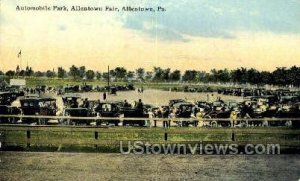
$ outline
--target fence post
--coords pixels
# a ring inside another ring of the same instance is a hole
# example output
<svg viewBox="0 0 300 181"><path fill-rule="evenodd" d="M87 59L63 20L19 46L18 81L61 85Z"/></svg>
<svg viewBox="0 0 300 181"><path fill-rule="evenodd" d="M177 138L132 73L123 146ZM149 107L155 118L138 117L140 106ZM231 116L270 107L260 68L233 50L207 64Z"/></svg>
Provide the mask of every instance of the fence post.
<svg viewBox="0 0 300 181"><path fill-rule="evenodd" d="M4 148L5 142L5 137L6 133L5 135L6 131L5 129L4 132L0 132L0 150L1 150L3 146Z"/></svg>
<svg viewBox="0 0 300 181"><path fill-rule="evenodd" d="M164 134L164 140L167 141L168 139L168 133L166 131Z"/></svg>
<svg viewBox="0 0 300 181"><path fill-rule="evenodd" d="M30 142L31 134L30 130L27 130L27 147L30 147Z"/></svg>
<svg viewBox="0 0 300 181"><path fill-rule="evenodd" d="M98 131L96 131L95 130L94 135L95 140L98 140L99 134L98 136ZM94 144L95 149L97 150L98 149L98 145L96 144Z"/></svg>
<svg viewBox="0 0 300 181"><path fill-rule="evenodd" d="M234 141L236 140L235 135L234 129L233 131L232 129L231 140Z"/></svg>
<svg viewBox="0 0 300 181"><path fill-rule="evenodd" d="M30 139L31 138L31 134L30 130L27 130L27 139Z"/></svg>
<svg viewBox="0 0 300 181"><path fill-rule="evenodd" d="M98 139L98 133L99 132L95 131L94 137L97 141Z"/></svg>

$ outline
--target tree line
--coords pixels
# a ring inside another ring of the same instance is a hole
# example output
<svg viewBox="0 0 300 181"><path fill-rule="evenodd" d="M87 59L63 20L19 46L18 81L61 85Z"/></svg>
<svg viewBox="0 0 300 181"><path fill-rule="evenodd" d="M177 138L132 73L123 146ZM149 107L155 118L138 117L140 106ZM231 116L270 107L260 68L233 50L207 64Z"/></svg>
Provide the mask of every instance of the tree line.
<svg viewBox="0 0 300 181"><path fill-rule="evenodd" d="M30 67L26 67L26 69L21 71L19 67L14 70L10 70L4 73L0 69L0 74L10 78L15 77L44 77L53 78L57 77L63 79L65 78L91 80L107 80L108 76L109 76L111 80L118 81L136 81L134 80L142 81L165 82L197 82L210 83L208 82L217 83L234 83L245 84L245 83L261 85L265 84L278 85L282 86L289 85L300 86L300 67L294 66L289 68L283 67L278 67L273 71L259 71L253 68L245 68L243 67L232 70L224 69L219 70L213 69L210 72L193 70L187 70L183 72L179 70L172 70L169 68L153 67L153 71L147 71L143 68L139 68L133 71L125 69L124 67L117 67L107 72L103 72L91 70L87 70L85 66L78 66L73 65L67 70L62 67L58 67L57 70L35 71Z"/></svg>

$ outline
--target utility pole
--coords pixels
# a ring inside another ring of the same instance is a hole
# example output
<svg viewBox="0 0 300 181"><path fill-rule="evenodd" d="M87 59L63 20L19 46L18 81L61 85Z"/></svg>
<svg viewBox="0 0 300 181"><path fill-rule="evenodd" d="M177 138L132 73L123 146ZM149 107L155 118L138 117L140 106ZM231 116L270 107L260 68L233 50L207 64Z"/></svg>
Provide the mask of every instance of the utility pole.
<svg viewBox="0 0 300 181"><path fill-rule="evenodd" d="M108 88L110 88L110 70L108 65L108 81L107 79L108 84Z"/></svg>

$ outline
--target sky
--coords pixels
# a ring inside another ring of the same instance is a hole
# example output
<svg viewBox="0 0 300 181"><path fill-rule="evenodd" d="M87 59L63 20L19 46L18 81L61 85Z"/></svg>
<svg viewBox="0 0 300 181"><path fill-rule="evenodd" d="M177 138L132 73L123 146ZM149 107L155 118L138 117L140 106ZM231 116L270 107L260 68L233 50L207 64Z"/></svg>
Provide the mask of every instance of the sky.
<svg viewBox="0 0 300 181"><path fill-rule="evenodd" d="M35 70L51 70L61 66L67 69L72 65L80 66L84 65L89 69L105 71L108 65L113 68L119 66L123 66L129 70L134 70L141 67L151 71L154 65L165 68L169 67L173 70L178 69L182 71L192 69L208 71L213 68L220 69L226 68L233 69L240 67L249 67L261 70L273 70L280 67L300 66L300 0L294 0L150 0L64 0L0 0L0 70L14 69L19 63L24 68L27 64ZM119 7L128 6L155 7L160 6L165 8L166 12L74 12L16 11L16 5L23 6L43 6L64 5L68 7L75 6L112 6ZM22 56L18 59L17 54L22 49Z"/></svg>

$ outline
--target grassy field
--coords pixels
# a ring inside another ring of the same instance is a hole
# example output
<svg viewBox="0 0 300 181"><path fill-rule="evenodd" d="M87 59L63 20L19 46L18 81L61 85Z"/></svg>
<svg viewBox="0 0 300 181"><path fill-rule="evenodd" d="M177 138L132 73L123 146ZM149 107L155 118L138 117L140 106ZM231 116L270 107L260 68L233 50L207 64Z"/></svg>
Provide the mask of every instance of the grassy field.
<svg viewBox="0 0 300 181"><path fill-rule="evenodd" d="M73 79L69 79L51 78L42 77L40 78L24 78L26 79L26 83L28 87L33 87L37 86L46 85L50 87L60 87L68 85L82 85L83 83L83 81L78 79L79 80ZM107 84L107 82L101 81L91 80L93 81L85 81L88 85L92 85L96 86L97 85L102 86L106 86ZM126 85L126 83L124 82L117 82L118 85Z"/></svg>
<svg viewBox="0 0 300 181"><path fill-rule="evenodd" d="M171 128L167 129L163 128L131 128L117 127L113 128L79 127L74 127L70 126L66 127L52 127L36 126L32 127L26 126L0 126L0 132L4 133L5 137L1 138L7 147L14 147L18 146L22 148L21 150L42 151L62 151L105 152L115 152L119 151L119 145L120 141L143 141L151 143L191 143L193 144L201 142L210 143L234 143L242 146L248 143L259 144L272 143L290 147L299 147L300 143L300 130L296 129L280 128L199 128Z"/></svg>
<svg viewBox="0 0 300 181"><path fill-rule="evenodd" d="M85 83L89 85L97 86L97 85L102 87L107 85L107 81L91 80L85 80L85 81L78 79L66 78L68 79L55 78L39 77L26 77L26 85L29 87L33 87L37 86L46 85L50 87L60 87L68 85L82 85L84 81ZM138 88L141 87L153 89L168 90L171 88L173 89L175 88L182 91L185 86L190 86L200 88L208 88L215 90L219 88L225 86L213 84L201 85L197 85L194 83L186 83L184 84L176 82L171 83L165 82L145 82L133 81L135 82L131 82ZM125 85L129 83L127 82L122 82L118 81L120 82L110 82L110 85Z"/></svg>

